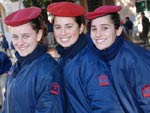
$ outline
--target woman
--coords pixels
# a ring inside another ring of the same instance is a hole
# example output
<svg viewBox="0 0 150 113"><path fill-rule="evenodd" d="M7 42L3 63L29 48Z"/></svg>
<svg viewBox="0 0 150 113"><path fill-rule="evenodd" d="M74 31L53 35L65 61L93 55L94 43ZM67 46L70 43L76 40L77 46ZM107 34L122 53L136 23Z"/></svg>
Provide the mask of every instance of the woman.
<svg viewBox="0 0 150 113"><path fill-rule="evenodd" d="M89 12L86 16L91 22L91 29L90 31L91 37L95 46L91 48L95 50L99 57L103 59L107 64L111 71L113 77L112 77L117 94L121 105L124 111L124 113L149 113L150 111L150 57L150 53L145 49L132 43L132 42L125 40L122 34L122 28L120 25L120 17L118 13L119 10L120 12L121 7L119 6L109 6L105 5L96 9L92 12Z"/></svg>
<svg viewBox="0 0 150 113"><path fill-rule="evenodd" d="M56 48L59 54L60 54L60 58L58 60L63 69L65 93L68 100L67 111L66 113L120 113L122 112L118 103L116 99L116 96L113 89L112 90L112 85L109 79L109 73L104 63L97 58L89 48L87 45L87 38L85 37L84 30L84 24L85 26L84 17L85 11L83 7L74 3L68 2L56 2L58 3L53 3L48 6L48 11L54 16L53 21L53 26L54 34L55 38L59 45Z"/></svg>
<svg viewBox="0 0 150 113"><path fill-rule="evenodd" d="M12 42L16 51L17 62L15 64L12 68L6 84L6 90L5 99L2 111L2 113L63 113L62 98L63 100L61 81L61 72L59 67L57 63L48 53L47 55L47 50L43 42L45 38L47 32L46 31L44 22L42 21L43 19L41 15L41 9L37 7L30 7L28 8L24 8L12 13L5 18L5 24L11 26L12 40Z"/></svg>

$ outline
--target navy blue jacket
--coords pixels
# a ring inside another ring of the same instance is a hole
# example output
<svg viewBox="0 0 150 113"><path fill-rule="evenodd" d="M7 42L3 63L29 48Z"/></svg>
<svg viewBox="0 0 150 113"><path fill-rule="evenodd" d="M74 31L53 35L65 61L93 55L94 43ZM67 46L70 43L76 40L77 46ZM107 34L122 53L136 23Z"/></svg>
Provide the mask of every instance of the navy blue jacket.
<svg viewBox="0 0 150 113"><path fill-rule="evenodd" d="M60 68L56 61L48 54L47 54L45 50L40 47L33 52L33 53L24 58L19 56L18 60L11 70L10 74L7 81L6 88L5 99L2 111L2 113L64 113L63 110L63 102L62 83L61 74Z"/></svg>
<svg viewBox="0 0 150 113"><path fill-rule="evenodd" d="M105 60L111 71L113 76L114 85L121 105L125 113L150 113L150 52L144 48L141 47L132 43L132 42L127 41L121 36L117 37L113 45L105 50L101 51L97 50L98 55Z"/></svg>
<svg viewBox="0 0 150 113"><path fill-rule="evenodd" d="M10 58L3 52L0 52L0 75L9 71L9 70L12 65Z"/></svg>
<svg viewBox="0 0 150 113"><path fill-rule="evenodd" d="M98 57L95 55L93 53L89 48L87 45L87 38L82 34L79 38L77 42L70 47L65 49L59 45L57 48L58 51L61 55L60 59L58 60L61 66L63 67L64 77L65 92L68 100L67 111L66 113L122 113L122 111L119 104L118 103L116 96L113 89L112 90L112 85L110 80L109 78L110 74L104 62L100 61Z"/></svg>
<svg viewBox="0 0 150 113"><path fill-rule="evenodd" d="M2 48L7 49L9 48L9 46L8 42L5 37L3 37L2 44Z"/></svg>

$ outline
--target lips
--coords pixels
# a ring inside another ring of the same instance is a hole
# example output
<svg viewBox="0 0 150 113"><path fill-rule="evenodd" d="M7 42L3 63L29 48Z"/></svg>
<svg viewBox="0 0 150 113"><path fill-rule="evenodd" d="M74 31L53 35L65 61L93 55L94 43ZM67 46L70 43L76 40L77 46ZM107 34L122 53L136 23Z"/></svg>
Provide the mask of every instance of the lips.
<svg viewBox="0 0 150 113"><path fill-rule="evenodd" d="M21 47L21 48L18 49L20 50L25 50L25 47Z"/></svg>
<svg viewBox="0 0 150 113"><path fill-rule="evenodd" d="M70 38L61 38L61 42L68 42Z"/></svg>
<svg viewBox="0 0 150 113"><path fill-rule="evenodd" d="M19 47L17 48L21 51L24 51L27 47Z"/></svg>
<svg viewBox="0 0 150 113"><path fill-rule="evenodd" d="M96 43L101 43L105 41L107 39L95 39Z"/></svg>

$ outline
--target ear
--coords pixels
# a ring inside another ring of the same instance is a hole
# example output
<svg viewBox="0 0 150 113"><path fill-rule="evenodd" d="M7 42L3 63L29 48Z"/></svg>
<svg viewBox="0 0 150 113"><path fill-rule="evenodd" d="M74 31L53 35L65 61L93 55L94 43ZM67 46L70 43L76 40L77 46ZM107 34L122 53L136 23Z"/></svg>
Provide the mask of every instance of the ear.
<svg viewBox="0 0 150 113"><path fill-rule="evenodd" d="M119 36L121 35L119 34L121 34L123 29L122 29L121 25L116 31L116 35Z"/></svg>
<svg viewBox="0 0 150 113"><path fill-rule="evenodd" d="M37 34L37 39L38 43L42 38L43 32L44 31L40 30L39 31Z"/></svg>
<svg viewBox="0 0 150 113"><path fill-rule="evenodd" d="M79 34L82 34L83 33L85 29L85 25L83 24L82 23L79 29Z"/></svg>

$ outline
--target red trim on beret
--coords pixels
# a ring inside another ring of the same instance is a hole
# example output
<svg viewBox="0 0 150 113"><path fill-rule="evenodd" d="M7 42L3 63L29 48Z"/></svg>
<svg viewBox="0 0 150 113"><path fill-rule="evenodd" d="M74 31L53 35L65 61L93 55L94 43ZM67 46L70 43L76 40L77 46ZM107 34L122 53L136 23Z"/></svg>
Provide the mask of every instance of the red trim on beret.
<svg viewBox="0 0 150 113"><path fill-rule="evenodd" d="M103 16L109 14L117 12L121 10L121 6L113 6L105 5L103 6L102 6L96 9L92 12L87 13L86 16L87 19L91 20L95 18Z"/></svg>
<svg viewBox="0 0 150 113"><path fill-rule="evenodd" d="M85 14L85 10L84 7L81 6L81 5L70 2L55 2L57 3L53 3L49 5L48 6L47 8L48 12L49 12L55 16L69 17L73 17L80 16Z"/></svg>
<svg viewBox="0 0 150 113"><path fill-rule="evenodd" d="M27 23L33 19L34 19L40 15L42 10L40 9L42 8L36 7L28 7L30 8L26 8L18 10L8 15L4 20L5 24L6 24L13 27L16 26L17 26Z"/></svg>

